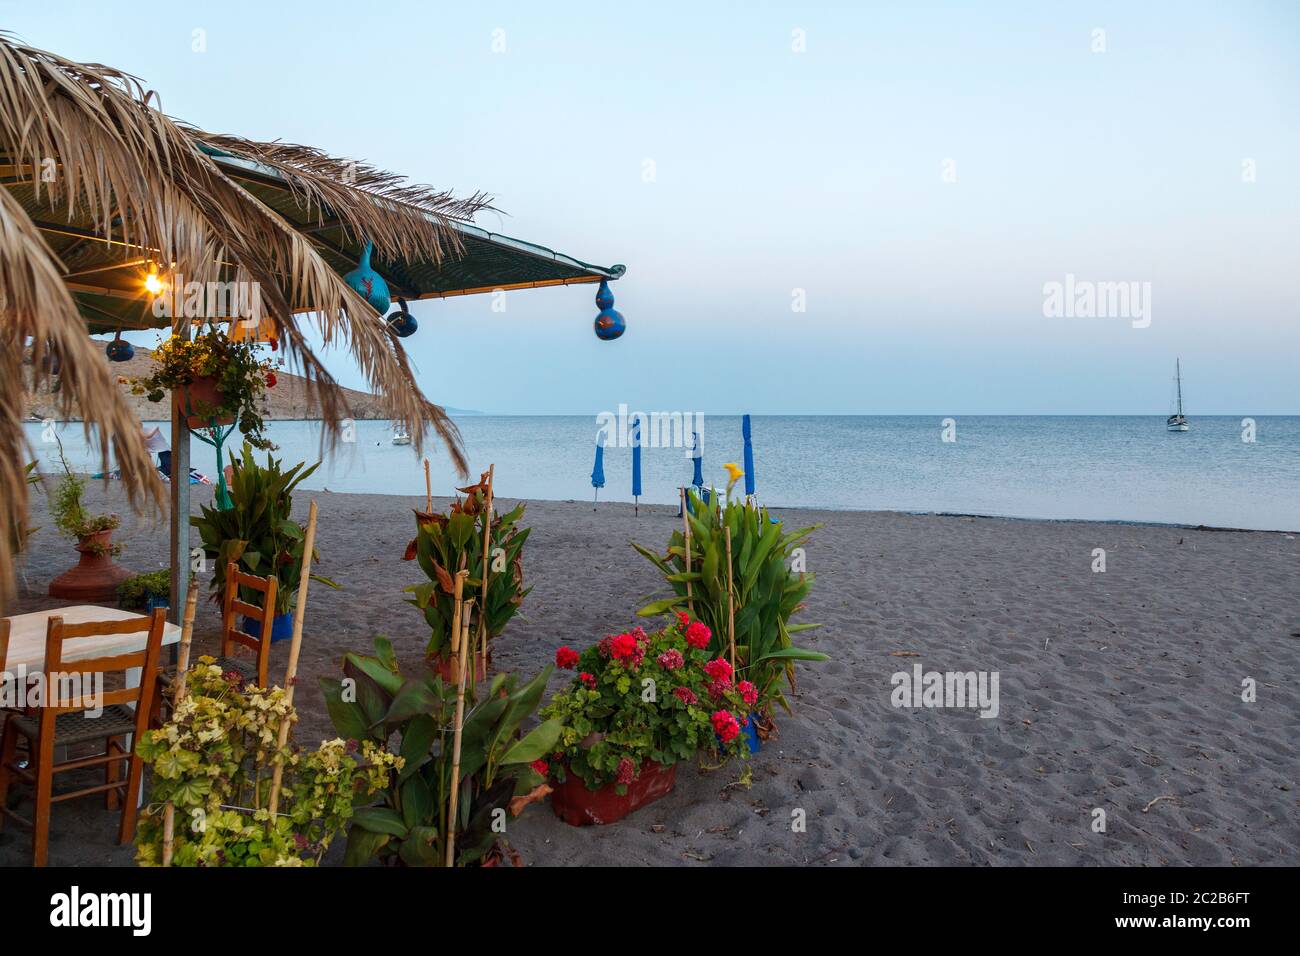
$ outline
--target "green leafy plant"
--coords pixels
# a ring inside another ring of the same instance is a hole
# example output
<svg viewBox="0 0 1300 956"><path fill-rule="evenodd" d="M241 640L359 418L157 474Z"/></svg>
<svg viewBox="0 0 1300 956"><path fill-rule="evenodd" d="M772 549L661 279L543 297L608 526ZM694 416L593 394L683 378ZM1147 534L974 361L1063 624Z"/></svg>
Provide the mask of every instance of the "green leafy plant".
<svg viewBox="0 0 1300 956"><path fill-rule="evenodd" d="M118 584L117 593L119 607L128 610L142 609L146 607L150 598L166 601L170 595L170 569L161 570L133 576Z"/></svg>
<svg viewBox="0 0 1300 956"><path fill-rule="evenodd" d="M648 634L642 627L603 639L580 654L565 646L557 650L556 664L579 671L569 687L554 695L541 714L545 718L562 722L564 730L549 773L562 782L570 771L579 776L590 790L612 783L620 796L640 773L646 759L665 766L693 758L699 752L748 760L749 750L744 735L750 709L757 700L756 688L746 682L736 683L729 661L708 651L712 636L707 626L682 614L656 633Z"/></svg>
<svg viewBox="0 0 1300 956"><path fill-rule="evenodd" d="M207 418L234 417L238 422L239 430L249 444L264 451L276 448L264 435L266 425L263 408L266 389L275 379L271 361L259 357L253 342L233 342L219 327L213 326L189 341L176 335L161 340L152 354L154 365L149 375L126 380L133 394L140 395L153 402L163 402L170 391L184 390L199 378L213 378L223 401L215 406L191 397L192 413Z"/></svg>
<svg viewBox="0 0 1300 956"><path fill-rule="evenodd" d="M86 481L84 476L72 472L66 460L61 457L64 474L51 497L49 509L56 528L63 533L78 540L81 547L96 554L119 555L123 547L119 544L108 544L98 541L86 541L92 536L119 528L121 524L121 517L114 513L95 514L88 511L83 503Z"/></svg>
<svg viewBox="0 0 1300 956"><path fill-rule="evenodd" d="M282 688L241 687L233 675L224 675L211 657L203 657L185 675L187 693L167 723L144 734L137 751L152 770L152 791L140 817L136 836L137 864L148 866L162 863L164 807L168 801L175 807L174 866L254 866L315 865L352 816L354 798L364 799L386 787L403 762L377 741L365 740L359 748L339 739L323 742L313 752L278 744L281 721L298 719ZM268 825L270 787L276 762L283 763L281 794L274 826Z"/></svg>
<svg viewBox="0 0 1300 956"><path fill-rule="evenodd" d="M359 865L374 857L393 865L444 866L448 833L455 831L455 864L460 866L491 861L502 852L498 822L549 792L535 763L549 753L561 733L559 721L546 721L521 736L521 724L536 710L551 672L550 666L522 687L514 675L499 675L466 691L459 770L459 796L455 822L448 822L457 690L431 671L409 678L401 674L390 641L378 636L373 657L347 653L342 669L348 686L338 679L324 678L320 681L335 730L344 737L381 746L396 733L403 765L374 805L354 811L344 861Z"/></svg>
<svg viewBox="0 0 1300 956"><path fill-rule="evenodd" d="M462 588L465 601L478 600L482 589L484 523L486 512L485 481L461 490L467 494L467 498L453 502L447 514L416 511L417 535L408 545L403 559L417 560L429 581L404 588L414 596L406 601L421 610L431 631L426 652L432 658L446 656L451 648L454 607L454 577L463 559L468 576ZM522 551L531 529L516 526L526 507L521 503L509 512L493 514L488 561L488 583L486 607L487 638L490 642L504 630L531 589L523 589Z"/></svg>
<svg viewBox="0 0 1300 956"><path fill-rule="evenodd" d="M674 592L672 597L650 603L637 612L641 616L655 616L688 606L688 582L695 615L712 629L712 652L725 653L728 649L728 589L726 529L731 528L732 604L734 615L738 676L753 683L759 690L757 710L768 723L775 702L790 711L781 678L793 689L795 661L828 661L825 654L793 646L792 635L821 625L808 623L792 624L789 619L802 608L816 577L812 574L791 569L794 551L818 525L786 533L783 522L772 520L767 510L746 502L719 501L715 491L709 506L688 489L688 518L691 529L691 571L686 570L685 532L674 530L663 555L636 544L632 546L658 568Z"/></svg>
<svg viewBox="0 0 1300 956"><path fill-rule="evenodd" d="M291 519L293 490L319 467L319 462L308 467L302 462L285 472L280 461L268 454L265 465L258 464L249 445L245 444L241 456L232 457L230 489L233 506L225 510L204 505L201 514L190 518L191 526L198 529L206 555L216 560L210 588L212 600L220 602L224 592L227 563L234 560L245 572L263 577L274 576L277 582L276 615L288 613L293 608L301 577L302 554L305 545L303 527ZM313 574L311 578L335 589L339 586L328 578ZM241 599L255 601L254 593L241 591ZM314 550L313 561L319 557Z"/></svg>

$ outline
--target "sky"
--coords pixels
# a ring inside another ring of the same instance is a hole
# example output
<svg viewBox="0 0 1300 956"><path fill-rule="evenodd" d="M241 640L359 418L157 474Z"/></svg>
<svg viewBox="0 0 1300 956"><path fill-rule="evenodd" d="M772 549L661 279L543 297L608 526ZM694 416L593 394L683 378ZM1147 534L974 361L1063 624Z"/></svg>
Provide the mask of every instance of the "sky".
<svg viewBox="0 0 1300 956"><path fill-rule="evenodd" d="M168 113L211 131L310 144L464 194L485 190L500 210L478 224L602 265L626 263L627 275L612 286L628 332L614 343L594 338L594 285L510 292L502 314L487 295L413 303L421 330L406 341L426 395L443 404L495 413L587 414L616 409L772 414L1167 414L1175 357L1181 358L1189 414L1300 414L1300 2L941 3L356 3L0 2L0 28L68 58L107 63L142 77ZM1045 316L1045 285L1130 282L1149 306L1143 315ZM345 355L326 362L346 385L364 383Z"/></svg>

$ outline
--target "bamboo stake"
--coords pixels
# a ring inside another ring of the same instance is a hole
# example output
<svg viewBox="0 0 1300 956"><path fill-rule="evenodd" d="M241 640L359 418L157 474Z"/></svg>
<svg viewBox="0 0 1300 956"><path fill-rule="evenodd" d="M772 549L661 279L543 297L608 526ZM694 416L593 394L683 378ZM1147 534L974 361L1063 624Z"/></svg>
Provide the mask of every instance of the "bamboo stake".
<svg viewBox="0 0 1300 956"><path fill-rule="evenodd" d="M426 486L426 513L431 513L432 509L431 478L430 480L430 463L427 457L423 461Z"/></svg>
<svg viewBox="0 0 1300 956"><path fill-rule="evenodd" d="M453 758L448 818L445 831L447 835L445 864L448 868L454 866L454 855L457 811L464 710L464 695L467 657L470 649L470 631L468 619L463 624L460 641L461 654L457 685L457 701L455 715L453 747Z"/></svg>
<svg viewBox="0 0 1300 956"><path fill-rule="evenodd" d="M293 630L285 679L285 701L292 708L297 668L301 645L310 576L310 572L318 514L317 504L313 498L310 504L307 527L305 533L299 586L296 601ZM268 805L268 833L274 828L282 780L283 762L278 756L275 761ZM287 713L279 727L278 748L282 749L286 746L291 722Z"/></svg>
<svg viewBox="0 0 1300 956"><path fill-rule="evenodd" d="M728 580L728 631L730 650L730 660L734 674L736 666L736 650L734 630L734 609L733 592L734 588L732 562L731 532L728 525L725 530L725 538Z"/></svg>
<svg viewBox="0 0 1300 956"><path fill-rule="evenodd" d="M172 712L184 697L186 687L185 678L188 667L198 593L198 581L191 576L188 587L182 622L182 632L180 637L175 680L176 684L172 689ZM170 800L164 807L162 859L162 866L170 867L174 849L175 806Z"/></svg>
<svg viewBox="0 0 1300 956"><path fill-rule="evenodd" d="M688 498L688 490L684 487L680 489L681 499L681 506L684 528L685 558L685 570L688 575L691 571L691 530L687 506ZM688 601L688 613L694 617L692 583L688 579L686 586Z"/></svg>
<svg viewBox="0 0 1300 956"><path fill-rule="evenodd" d="M490 464L488 472L488 482L485 505L485 525L483 545L483 560L481 576L481 592L479 612L479 644L486 677L487 663L487 630L486 615L490 560L491 531L494 501L494 464ZM471 680L477 682L476 665L471 672Z"/></svg>

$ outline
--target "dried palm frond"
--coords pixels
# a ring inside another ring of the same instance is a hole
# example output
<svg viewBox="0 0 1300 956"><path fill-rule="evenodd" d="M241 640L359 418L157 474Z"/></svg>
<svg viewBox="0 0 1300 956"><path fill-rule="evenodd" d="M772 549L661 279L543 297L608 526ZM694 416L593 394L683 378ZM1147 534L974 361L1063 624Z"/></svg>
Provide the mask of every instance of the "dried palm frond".
<svg viewBox="0 0 1300 956"><path fill-rule="evenodd" d="M146 261L194 281L218 280L257 283L264 312L271 318L291 366L301 370L326 426L326 440L332 442L349 410L335 382L306 341L295 315L306 312L326 345L342 344L349 350L387 414L411 435L419 455L426 427L433 427L461 474L467 473L458 431L443 409L422 396L403 348L382 317L343 282L303 230L272 208L213 157L225 153L260 164L267 180L284 189L314 227L339 227L356 240L371 240L383 258L434 261L461 250L453 220L467 220L490 205L480 193L465 200L311 148L209 134L166 117L153 94L135 76L97 64L82 64L21 44L0 32L0 165L6 167L6 184L25 186L50 217L87 229L129 261ZM105 455L112 444L132 503L161 493L135 422L92 342L60 273L64 267L22 207L5 189L0 230L5 297L0 303L0 367L6 372L0 387L0 454L0 489L6 500L0 515L0 581L10 581L9 530L26 518L26 485L20 479L23 454L20 358L29 340L35 353L34 374L41 377L47 351L57 354L62 365L62 400L100 430Z"/></svg>
<svg viewBox="0 0 1300 956"><path fill-rule="evenodd" d="M22 209L5 190L0 190L0 499L4 502L0 517L0 602L6 602L12 593L12 543L26 523L28 500L25 464L32 456L23 431L24 385L27 375L22 361L31 341L31 373L34 390L48 380L52 368L59 367L60 388L55 392L61 413L80 410L87 440L96 432L106 472L111 446L133 506L140 507L147 498L161 505L164 492L143 437L143 430L93 341L86 335L85 322L55 266L55 257Z"/></svg>

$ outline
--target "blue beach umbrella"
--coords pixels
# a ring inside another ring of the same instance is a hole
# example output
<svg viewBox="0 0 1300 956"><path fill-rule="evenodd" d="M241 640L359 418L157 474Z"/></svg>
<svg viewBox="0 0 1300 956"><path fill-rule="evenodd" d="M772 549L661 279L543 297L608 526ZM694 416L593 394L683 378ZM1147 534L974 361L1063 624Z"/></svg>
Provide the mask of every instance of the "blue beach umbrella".
<svg viewBox="0 0 1300 956"><path fill-rule="evenodd" d="M697 496L701 496L704 482L702 471L702 452L698 432L692 432L692 447L693 475L691 483L696 489ZM686 500L689 512L694 513L693 505L691 505L691 500L688 495Z"/></svg>
<svg viewBox="0 0 1300 956"><path fill-rule="evenodd" d="M598 490L605 486L604 466L603 468L604 446L602 440L598 438L596 444L595 458L591 478L592 485L595 490L593 498L593 511L598 495Z"/></svg>
<svg viewBox="0 0 1300 956"><path fill-rule="evenodd" d="M639 497L642 492L641 463L641 419L639 415L633 422L632 443L632 491L635 500L634 513L639 515Z"/></svg>
<svg viewBox="0 0 1300 956"><path fill-rule="evenodd" d="M744 444L743 455L743 460L745 491L746 496L753 496L755 492L754 459L753 455L751 418L750 414L744 414L742 421L742 431Z"/></svg>

